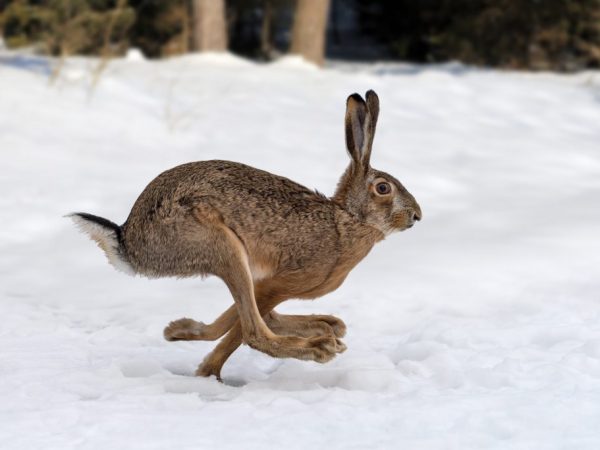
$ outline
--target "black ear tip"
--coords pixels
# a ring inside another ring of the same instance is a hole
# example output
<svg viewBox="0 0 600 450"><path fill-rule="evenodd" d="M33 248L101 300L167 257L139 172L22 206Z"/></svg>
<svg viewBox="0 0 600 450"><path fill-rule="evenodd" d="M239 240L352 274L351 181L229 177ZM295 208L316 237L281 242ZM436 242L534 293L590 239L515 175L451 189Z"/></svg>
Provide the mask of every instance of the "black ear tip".
<svg viewBox="0 0 600 450"><path fill-rule="evenodd" d="M365 103L362 97L357 93L353 93L348 97L347 102L348 103L352 100L358 103Z"/></svg>
<svg viewBox="0 0 600 450"><path fill-rule="evenodd" d="M378 97L374 90L368 90L366 93L365 98L366 96L367 100L372 97L378 99Z"/></svg>

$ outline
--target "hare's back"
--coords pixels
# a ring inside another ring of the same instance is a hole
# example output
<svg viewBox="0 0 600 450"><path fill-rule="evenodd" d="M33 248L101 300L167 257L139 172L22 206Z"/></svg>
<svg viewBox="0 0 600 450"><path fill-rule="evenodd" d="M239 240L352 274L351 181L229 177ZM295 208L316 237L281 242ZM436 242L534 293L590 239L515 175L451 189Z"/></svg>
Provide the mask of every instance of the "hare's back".
<svg viewBox="0 0 600 450"><path fill-rule="evenodd" d="M137 200L132 210L132 214L153 217L157 209L163 209L163 215L167 213L173 214L179 209L193 208L196 204L209 202L226 215L232 214L236 215L248 211L256 215L262 213L271 218L276 214L287 218L295 212L304 215L319 211L324 208L328 209L333 205L326 197L286 178L236 162L212 160L184 164L163 172L148 185Z"/></svg>
<svg viewBox="0 0 600 450"><path fill-rule="evenodd" d="M235 162L214 160L184 164L162 173L149 184L138 198L124 226L126 246L134 253L152 254L164 260L173 258L173 263L188 244L181 239L191 235L187 232L197 219L199 211L216 211L226 226L233 230L246 244L250 253L268 253L283 263L288 257L299 259L299 265L315 258L320 258L335 250L337 233L335 224L336 208L329 199L291 180Z"/></svg>

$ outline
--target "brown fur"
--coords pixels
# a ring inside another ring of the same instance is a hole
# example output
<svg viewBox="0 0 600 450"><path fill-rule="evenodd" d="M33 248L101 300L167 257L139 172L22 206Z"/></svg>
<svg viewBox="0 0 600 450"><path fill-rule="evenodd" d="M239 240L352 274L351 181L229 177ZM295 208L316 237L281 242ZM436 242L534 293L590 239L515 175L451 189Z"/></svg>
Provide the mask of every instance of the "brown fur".
<svg viewBox="0 0 600 450"><path fill-rule="evenodd" d="M208 325L187 318L172 322L164 331L167 340L214 340L228 334L199 367L197 375L220 375L222 365L242 342L275 357L289 357L326 362L347 348L339 339L345 334L345 326L341 320L332 316L287 316L274 313L273 308L289 298L311 299L322 296L338 288L349 273L369 252L374 244L391 232L406 229L422 216L415 200L394 177L371 168L369 162L379 109L378 97L370 90L365 101L356 94L348 98L346 114L346 140L351 163L339 182L335 195L329 199L288 179L238 163L223 161L208 161L185 164L164 172L149 184L135 203L127 220L120 229L119 255L137 273L150 277L216 275L227 284L235 303L213 323ZM388 183L391 191L384 195L377 192L378 183ZM93 216L80 214L79 221Z"/></svg>

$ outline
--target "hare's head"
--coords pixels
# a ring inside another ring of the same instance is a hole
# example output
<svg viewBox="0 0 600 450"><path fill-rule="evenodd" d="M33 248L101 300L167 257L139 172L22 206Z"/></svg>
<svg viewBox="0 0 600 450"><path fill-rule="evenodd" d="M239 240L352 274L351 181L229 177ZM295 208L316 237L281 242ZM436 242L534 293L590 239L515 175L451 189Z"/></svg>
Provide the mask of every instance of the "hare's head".
<svg viewBox="0 0 600 450"><path fill-rule="evenodd" d="M413 226L415 222L421 219L421 210L415 199L396 178L384 172L373 169L370 165L370 158L379 110L379 100L375 92L369 90L366 94L366 102L359 94L354 94L348 97L345 120L345 129L347 149L351 159L351 163L339 182L334 199L352 214L381 231L386 235L396 231L401 231Z"/></svg>

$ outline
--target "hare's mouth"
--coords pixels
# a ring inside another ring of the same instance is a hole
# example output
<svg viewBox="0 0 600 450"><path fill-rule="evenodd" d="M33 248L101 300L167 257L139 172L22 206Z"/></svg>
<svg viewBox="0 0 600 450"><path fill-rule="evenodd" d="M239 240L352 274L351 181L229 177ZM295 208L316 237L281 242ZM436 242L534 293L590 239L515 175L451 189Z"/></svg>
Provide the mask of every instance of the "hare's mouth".
<svg viewBox="0 0 600 450"><path fill-rule="evenodd" d="M415 221L411 219L408 213L403 211L393 214L392 219L392 227L397 231L404 231L414 226Z"/></svg>

